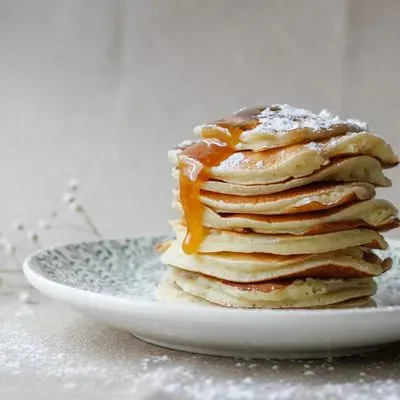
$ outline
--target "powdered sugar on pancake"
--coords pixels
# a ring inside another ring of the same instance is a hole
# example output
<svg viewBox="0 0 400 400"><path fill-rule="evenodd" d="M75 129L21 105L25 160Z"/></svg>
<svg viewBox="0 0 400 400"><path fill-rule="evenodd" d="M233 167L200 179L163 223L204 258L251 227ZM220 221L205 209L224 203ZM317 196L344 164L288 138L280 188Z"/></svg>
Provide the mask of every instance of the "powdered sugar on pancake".
<svg viewBox="0 0 400 400"><path fill-rule="evenodd" d="M253 128L246 127L241 135L241 142L237 144L236 150L252 150L259 151L265 149L280 147L298 143L308 143L314 140L322 140L331 138L337 136L341 136L349 132L362 132L367 130L367 123L354 119L348 119L344 120L328 111L324 108L318 115L309 110L293 107L287 104L277 104L266 107L244 108L239 110L230 117L226 119L222 119L218 121L201 125L194 128L194 133L201 137L203 129L216 126L225 121L242 127L243 124L247 124L252 125L252 122L257 121L258 125ZM187 140L183 142L170 151L169 158L176 160L180 153L189 147L199 142L199 139L195 140ZM318 144L309 143L316 150Z"/></svg>
<svg viewBox="0 0 400 400"><path fill-rule="evenodd" d="M223 162L225 168L237 168L242 167L248 163L248 160L246 159L244 154L240 152L237 152L232 155Z"/></svg>
<svg viewBox="0 0 400 400"><path fill-rule="evenodd" d="M329 130L338 125L349 125L349 131L358 131L366 129L366 124L355 119L349 120L342 120L326 110L322 110L318 115L308 110L293 107L287 104L283 104L281 105L273 105L265 109L257 116L261 123L256 128L251 131L255 132L259 131L266 132L272 132L276 133L302 129L307 129L315 131L324 130Z"/></svg>

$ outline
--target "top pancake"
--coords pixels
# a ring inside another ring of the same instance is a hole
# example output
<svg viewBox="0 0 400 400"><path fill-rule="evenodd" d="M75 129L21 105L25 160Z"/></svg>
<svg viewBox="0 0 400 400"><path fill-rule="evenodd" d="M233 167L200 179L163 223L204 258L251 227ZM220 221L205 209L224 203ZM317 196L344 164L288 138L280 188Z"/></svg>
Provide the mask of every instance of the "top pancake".
<svg viewBox="0 0 400 400"><path fill-rule="evenodd" d="M327 165L333 159L345 156L358 156L363 155L376 158L384 167L393 166L398 163L398 158L394 153L391 147L380 137L367 132L352 132L338 137L334 137L323 141L292 145L287 147L258 152L250 151L240 151L233 154L215 167L211 168L211 178L227 182L246 185L263 184L270 184L285 181L289 179L307 176ZM178 149L169 153L171 161L177 164L182 149Z"/></svg>
<svg viewBox="0 0 400 400"><path fill-rule="evenodd" d="M204 138L215 137L215 130L226 131L231 128L242 131L239 142L236 147L237 150L253 150L257 151L324 139L345 134L349 132L358 132L367 130L366 124L356 120L343 120L325 110L317 114L307 110L293 107L284 104L265 107L245 108L240 110L229 117L196 127L194 131Z"/></svg>

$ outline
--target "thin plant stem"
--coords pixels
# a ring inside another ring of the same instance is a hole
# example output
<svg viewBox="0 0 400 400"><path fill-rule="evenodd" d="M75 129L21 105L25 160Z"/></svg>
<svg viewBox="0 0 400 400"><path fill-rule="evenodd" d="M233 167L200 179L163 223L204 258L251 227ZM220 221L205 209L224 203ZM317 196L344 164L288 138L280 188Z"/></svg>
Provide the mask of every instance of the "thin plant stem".
<svg viewBox="0 0 400 400"><path fill-rule="evenodd" d="M13 249L11 256L15 261L16 263L17 269L18 267L21 268L22 266L22 262L17 255L17 253L16 249Z"/></svg>
<svg viewBox="0 0 400 400"><path fill-rule="evenodd" d="M48 230L68 230L75 231L79 232L92 233L92 231L91 229L87 227L83 227L75 226L71 224L69 224L69 226L53 226Z"/></svg>
<svg viewBox="0 0 400 400"><path fill-rule="evenodd" d="M81 212L86 223L89 227L94 235L98 237L99 238L103 238L102 234L100 232L94 224L91 219L87 212L82 208L80 212Z"/></svg>
<svg viewBox="0 0 400 400"><path fill-rule="evenodd" d="M27 231L22 223L19 223L17 227L13 228L25 233L25 240L20 241L21 245L15 246L5 237L1 237L0 254L0 287L3 295L4 293L4 288L8 289L19 288L27 291L27 295L20 298L30 302L33 293L30 284L13 285L1 278L15 274L21 274L22 268L22 258L26 252L43 248L45 236L39 235L35 230L31 231ZM56 211L52 213L50 220L55 222L54 226L51 221L49 225L46 219L38 221L38 228L45 230L60 230L82 232L96 237L102 239L103 236L86 210L80 204L76 198L77 184L74 184L74 187L69 187L73 197L67 201L69 207L71 211L82 215L80 221L75 224L58 218L59 212ZM30 246L26 246L29 240Z"/></svg>

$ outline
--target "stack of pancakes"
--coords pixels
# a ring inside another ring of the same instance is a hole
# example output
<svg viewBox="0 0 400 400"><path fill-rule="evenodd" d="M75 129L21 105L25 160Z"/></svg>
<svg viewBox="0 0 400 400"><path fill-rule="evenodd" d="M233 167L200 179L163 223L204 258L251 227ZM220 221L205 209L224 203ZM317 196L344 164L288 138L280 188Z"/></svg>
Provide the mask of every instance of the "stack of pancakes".
<svg viewBox="0 0 400 400"><path fill-rule="evenodd" d="M377 288L373 278L382 274L391 266L391 259L381 260L372 249L387 249L387 244L380 233L398 226L397 209L388 201L375 198L375 188L392 185L382 170L398 164L398 159L384 139L369 132L365 124L356 120L342 120L324 110L318 114L284 105L241 110L228 118L205 124L195 129L201 138L194 142L185 142L169 154L174 166L173 175L179 179L180 184L174 195L174 206L181 212L181 219L172 223L177 238L165 245L162 261L170 267L166 280L160 287L159 294L161 298L206 302L232 307L287 308L351 307L368 305Z"/></svg>

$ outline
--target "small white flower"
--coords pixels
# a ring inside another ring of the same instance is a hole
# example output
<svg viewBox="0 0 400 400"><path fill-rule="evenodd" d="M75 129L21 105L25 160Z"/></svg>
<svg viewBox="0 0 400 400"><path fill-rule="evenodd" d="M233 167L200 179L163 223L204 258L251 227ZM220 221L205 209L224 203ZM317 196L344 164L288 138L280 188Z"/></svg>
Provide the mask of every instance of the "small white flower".
<svg viewBox="0 0 400 400"><path fill-rule="evenodd" d="M6 241L3 244L4 251L6 255L11 255L15 253L16 248L10 242Z"/></svg>
<svg viewBox="0 0 400 400"><path fill-rule="evenodd" d="M18 231L22 231L24 230L24 226L22 222L18 220L17 220L13 222L13 229Z"/></svg>
<svg viewBox="0 0 400 400"><path fill-rule="evenodd" d="M73 193L67 192L68 193L64 193L62 197L62 200L65 204L69 204L75 201L75 195Z"/></svg>
<svg viewBox="0 0 400 400"><path fill-rule="evenodd" d="M48 221L44 220L40 220L39 219L38 224L39 229L43 230L47 230L51 227Z"/></svg>
<svg viewBox="0 0 400 400"><path fill-rule="evenodd" d="M38 234L34 232L29 230L28 232L27 230L27 238L32 241L35 242L37 242L39 238Z"/></svg>
<svg viewBox="0 0 400 400"><path fill-rule="evenodd" d="M70 179L68 183L68 186L70 190L74 192L78 189L79 185L79 181L76 179Z"/></svg>
<svg viewBox="0 0 400 400"><path fill-rule="evenodd" d="M78 212L82 211L82 206L75 201L69 204L69 208L71 212Z"/></svg>
<svg viewBox="0 0 400 400"><path fill-rule="evenodd" d="M20 302L25 303L30 303L31 301L31 295L29 290L21 290L21 292L19 294L19 298Z"/></svg>

